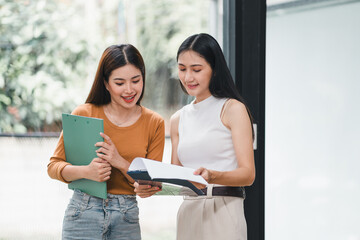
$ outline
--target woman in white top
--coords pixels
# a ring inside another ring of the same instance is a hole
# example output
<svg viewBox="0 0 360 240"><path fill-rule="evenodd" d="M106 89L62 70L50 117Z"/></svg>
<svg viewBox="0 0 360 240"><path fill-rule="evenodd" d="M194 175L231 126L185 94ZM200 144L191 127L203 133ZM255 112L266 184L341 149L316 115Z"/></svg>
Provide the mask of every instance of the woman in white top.
<svg viewBox="0 0 360 240"><path fill-rule="evenodd" d="M194 101L177 112L172 116L170 130L172 145L172 164L194 168L194 174L200 175L209 183L208 187L196 185L207 194L200 197L186 197L178 212L177 233L177 240L202 239L221 239L232 240L239 239L243 240L247 239L247 232L243 206L245 195L243 186L250 186L255 178L255 168L253 152L253 135L251 115L240 95L237 91L219 44L211 35L201 33L188 37L180 46L177 55L178 73L182 88L188 94L195 97ZM137 185L136 192L141 197L150 196L155 191L146 191L144 187Z"/></svg>

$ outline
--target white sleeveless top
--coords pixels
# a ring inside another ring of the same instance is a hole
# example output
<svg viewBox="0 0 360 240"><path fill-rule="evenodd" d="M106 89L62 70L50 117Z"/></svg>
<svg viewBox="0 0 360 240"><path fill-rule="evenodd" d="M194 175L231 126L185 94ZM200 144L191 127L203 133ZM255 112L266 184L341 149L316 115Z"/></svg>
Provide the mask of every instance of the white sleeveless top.
<svg viewBox="0 0 360 240"><path fill-rule="evenodd" d="M206 99L196 104L193 102L183 107L180 111L179 128L178 156L181 163L184 167L188 167L196 169L202 167L209 169L221 171L228 171L236 169L238 166L236 158L230 130L223 125L220 116L223 106L227 99L221 99L211 96Z"/></svg>

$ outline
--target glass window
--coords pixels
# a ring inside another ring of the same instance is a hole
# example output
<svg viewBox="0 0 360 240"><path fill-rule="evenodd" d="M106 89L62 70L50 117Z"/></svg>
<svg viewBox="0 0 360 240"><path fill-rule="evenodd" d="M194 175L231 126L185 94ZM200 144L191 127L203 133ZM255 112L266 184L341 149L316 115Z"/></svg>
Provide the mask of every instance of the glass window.
<svg viewBox="0 0 360 240"><path fill-rule="evenodd" d="M34 1L22 0L16 1L0 0L0 190L0 239L59 239L61 235L62 219L72 191L68 190L66 184L50 179L46 172L46 166L56 146L58 133L53 137L18 137L12 137L13 133L29 134L29 132L38 132L42 134L61 131L61 112L71 112L74 107L85 102L91 86L100 57L105 48L112 44L131 43L139 49L145 60L147 74L145 95L142 104L161 114L165 118L167 133L170 115L191 100L181 91L177 78L176 53L179 46L186 37L196 33L207 32L222 41L222 0L185 0L181 1L169 0L122 0L114 1L92 0L40 0ZM139 200L142 235L143 239L175 239L175 224L178 207L182 201L182 197L170 197L163 196L150 199ZM170 162L170 141L167 137L164 155L164 161Z"/></svg>
<svg viewBox="0 0 360 240"><path fill-rule="evenodd" d="M266 178L265 233L266 239L360 239L359 221L360 179L358 172L360 165L358 150L360 146L358 138L360 134L360 111L359 104L360 76L360 1L299 1L291 3L273 4L268 0L266 70Z"/></svg>
<svg viewBox="0 0 360 240"><path fill-rule="evenodd" d="M100 57L105 48L113 44L130 43L136 46L143 55L147 70L147 78L145 95L142 104L158 112L168 120L170 115L190 100L180 89L177 79L176 56L177 49L185 38L195 33L206 32L211 34L222 41L222 0L179 1L171 0L160 0L156 1L138 0L101 1L97 0L83 1L59 1L55 0L23 1L12 1L0 0L1 11L0 46L0 123L0 133L53 132L61 131L61 112L70 112L75 106L84 102L90 89Z"/></svg>

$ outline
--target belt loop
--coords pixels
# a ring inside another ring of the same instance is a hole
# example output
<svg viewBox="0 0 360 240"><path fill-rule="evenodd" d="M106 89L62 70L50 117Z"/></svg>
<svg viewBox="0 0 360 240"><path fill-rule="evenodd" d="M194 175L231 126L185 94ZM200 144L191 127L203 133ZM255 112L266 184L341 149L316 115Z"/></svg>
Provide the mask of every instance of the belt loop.
<svg viewBox="0 0 360 240"><path fill-rule="evenodd" d="M82 202L82 207L83 209L81 210L85 210L87 207L89 203L89 201L91 197L91 196L85 193L83 193Z"/></svg>
<svg viewBox="0 0 360 240"><path fill-rule="evenodd" d="M127 210L128 209L124 209L128 206L126 206L126 202L124 196L120 195L118 195L117 198L119 202L119 210L123 212Z"/></svg>
<svg viewBox="0 0 360 240"><path fill-rule="evenodd" d="M208 184L207 189L207 197L205 198L212 198L213 196L213 189L214 185L212 184Z"/></svg>

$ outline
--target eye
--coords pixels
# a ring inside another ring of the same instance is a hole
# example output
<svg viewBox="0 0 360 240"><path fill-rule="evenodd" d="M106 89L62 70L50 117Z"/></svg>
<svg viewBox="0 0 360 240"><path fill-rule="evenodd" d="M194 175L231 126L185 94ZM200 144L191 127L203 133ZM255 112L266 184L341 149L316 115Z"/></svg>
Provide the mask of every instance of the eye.
<svg viewBox="0 0 360 240"><path fill-rule="evenodd" d="M115 83L116 85L121 86L125 83L116 82L118 83Z"/></svg>
<svg viewBox="0 0 360 240"><path fill-rule="evenodd" d="M200 69L195 69L192 71L196 72L200 72L202 70Z"/></svg>
<svg viewBox="0 0 360 240"><path fill-rule="evenodd" d="M137 84L140 80L141 79L132 81L134 84Z"/></svg>

